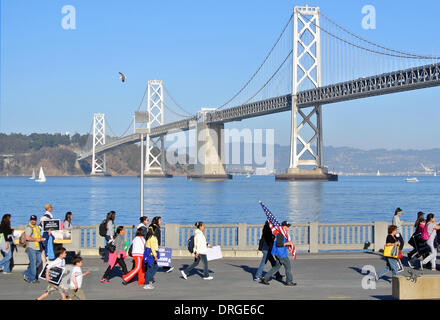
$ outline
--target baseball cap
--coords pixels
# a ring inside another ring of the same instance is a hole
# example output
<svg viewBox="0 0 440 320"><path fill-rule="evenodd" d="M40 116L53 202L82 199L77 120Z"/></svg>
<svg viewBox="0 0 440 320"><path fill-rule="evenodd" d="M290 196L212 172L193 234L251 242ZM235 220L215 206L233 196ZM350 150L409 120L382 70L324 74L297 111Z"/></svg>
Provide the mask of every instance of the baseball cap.
<svg viewBox="0 0 440 320"><path fill-rule="evenodd" d="M37 216L35 215L31 215L30 218L30 220L37 220Z"/></svg>
<svg viewBox="0 0 440 320"><path fill-rule="evenodd" d="M281 224L281 226L285 226L289 227L292 225L286 221L283 221Z"/></svg>

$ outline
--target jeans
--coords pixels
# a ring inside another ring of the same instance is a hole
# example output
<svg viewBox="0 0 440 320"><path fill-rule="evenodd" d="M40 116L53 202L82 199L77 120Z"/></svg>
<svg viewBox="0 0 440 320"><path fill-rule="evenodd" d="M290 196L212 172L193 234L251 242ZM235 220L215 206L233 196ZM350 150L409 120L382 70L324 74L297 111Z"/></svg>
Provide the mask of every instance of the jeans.
<svg viewBox="0 0 440 320"><path fill-rule="evenodd" d="M195 258L194 262L184 270L185 274L187 274L188 275L190 271L196 267L199 263L201 259L202 260L204 265L203 273L203 277L209 277L208 268L208 264L207 255L205 254L199 254L197 258Z"/></svg>
<svg viewBox="0 0 440 320"><path fill-rule="evenodd" d="M3 272L10 272L10 261L12 257L12 251L11 244L9 241L9 252L5 253L3 254L5 254L4 258L0 261L0 267L3 267Z"/></svg>
<svg viewBox="0 0 440 320"><path fill-rule="evenodd" d="M104 262L108 262L109 256L109 252L104 246ZM106 235L105 238L105 247L111 238L110 236Z"/></svg>
<svg viewBox="0 0 440 320"><path fill-rule="evenodd" d="M378 274L378 278L380 278L382 277L391 270L392 271L392 275L395 276L398 274L398 270L397 259L387 257L387 264Z"/></svg>
<svg viewBox="0 0 440 320"><path fill-rule="evenodd" d="M146 273L145 284L148 284L152 282L155 274L159 268L156 261L155 260L152 266L146 265Z"/></svg>
<svg viewBox="0 0 440 320"><path fill-rule="evenodd" d="M269 271L265 276L264 279L268 281L269 281L276 272L278 272L282 265L283 266L284 266L286 273L286 282L288 283L293 282L293 278L292 274L291 265L290 261L288 257L282 258L284 257L279 257L275 256L276 260L276 264Z"/></svg>
<svg viewBox="0 0 440 320"><path fill-rule="evenodd" d="M26 276L27 276L29 281L31 282L37 280L38 275L37 274L37 270L41 263L42 263L41 256L41 251L36 249L31 248L27 248L26 252L28 256L29 260L29 266L27 270L22 274ZM34 245L32 244L34 243L27 244L31 246Z"/></svg>
<svg viewBox="0 0 440 320"><path fill-rule="evenodd" d="M255 275L255 278L259 278L261 277L265 266L268 260L271 264L271 265L273 268L276 264L276 262L272 254L267 250L262 250L263 255L258 269ZM276 277L280 276L279 271L275 274Z"/></svg>
<svg viewBox="0 0 440 320"><path fill-rule="evenodd" d="M437 250L435 249L433 241L432 242L428 241L427 243L430 248L431 252L429 256L424 259L422 263L425 264L429 262L431 262L431 268L435 269L436 267L436 262Z"/></svg>

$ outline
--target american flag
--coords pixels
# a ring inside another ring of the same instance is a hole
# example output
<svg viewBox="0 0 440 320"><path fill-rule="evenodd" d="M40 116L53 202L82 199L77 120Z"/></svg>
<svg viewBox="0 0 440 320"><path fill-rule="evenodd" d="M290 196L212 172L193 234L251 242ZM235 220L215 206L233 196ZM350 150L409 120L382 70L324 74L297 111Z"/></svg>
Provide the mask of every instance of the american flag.
<svg viewBox="0 0 440 320"><path fill-rule="evenodd" d="M272 232L275 236L279 234L280 233L288 240L286 241L291 241L290 236L284 229L275 217L267 207L260 201L259 202L263 209L267 217L268 222ZM296 259L296 249L294 245L293 244L288 246L288 249L291 253L294 258L295 261Z"/></svg>

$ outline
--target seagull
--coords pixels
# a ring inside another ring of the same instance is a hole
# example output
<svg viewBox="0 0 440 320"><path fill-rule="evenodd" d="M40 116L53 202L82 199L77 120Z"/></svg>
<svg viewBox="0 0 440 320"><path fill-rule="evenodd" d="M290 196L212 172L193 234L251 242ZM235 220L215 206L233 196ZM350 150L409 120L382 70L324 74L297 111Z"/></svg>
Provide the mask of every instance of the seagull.
<svg viewBox="0 0 440 320"><path fill-rule="evenodd" d="M125 80L126 82L126 77L123 73L119 72L120 78L124 84Z"/></svg>

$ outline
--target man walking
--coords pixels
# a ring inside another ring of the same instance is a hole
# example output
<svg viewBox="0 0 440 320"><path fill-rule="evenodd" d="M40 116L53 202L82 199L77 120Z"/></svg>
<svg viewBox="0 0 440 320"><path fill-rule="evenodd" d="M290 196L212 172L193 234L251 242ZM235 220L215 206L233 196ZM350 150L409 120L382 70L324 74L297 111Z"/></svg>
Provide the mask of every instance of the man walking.
<svg viewBox="0 0 440 320"><path fill-rule="evenodd" d="M35 215L31 215L29 224L25 227L26 247L26 252L28 256L29 260L29 266L27 270L23 273L25 282L34 283L38 282L38 276L37 271L42 262L41 256L42 254L41 248L41 244L44 240L41 236L40 228L37 224L37 218Z"/></svg>
<svg viewBox="0 0 440 320"><path fill-rule="evenodd" d="M293 282L293 278L291 270L291 264L288 255L288 246L293 244L292 242L287 240L280 232L276 237L271 253L274 257L275 255L276 263L269 271L265 276L260 278L262 283L266 285L270 284L269 282L273 275L278 272L282 265L284 266L286 275L286 286L296 286L296 283ZM291 225L286 221L281 222L281 228L284 228L286 235Z"/></svg>

